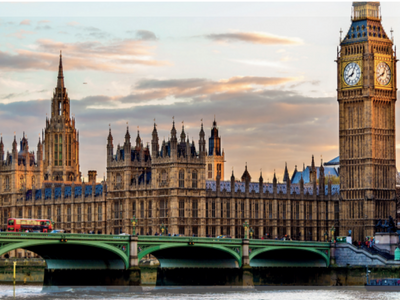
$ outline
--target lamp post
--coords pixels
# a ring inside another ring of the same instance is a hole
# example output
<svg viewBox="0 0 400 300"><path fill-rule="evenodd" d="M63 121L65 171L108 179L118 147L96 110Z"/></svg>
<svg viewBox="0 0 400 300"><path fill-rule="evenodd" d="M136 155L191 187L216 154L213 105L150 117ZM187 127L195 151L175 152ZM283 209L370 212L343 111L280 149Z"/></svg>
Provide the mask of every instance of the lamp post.
<svg viewBox="0 0 400 300"><path fill-rule="evenodd" d="M251 227L249 231L250 239L253 239L254 233L254 229L252 228Z"/></svg>
<svg viewBox="0 0 400 300"><path fill-rule="evenodd" d="M247 231L249 227L249 223L248 225L247 221L243 224L244 230L244 238L247 239Z"/></svg>
<svg viewBox="0 0 400 300"><path fill-rule="evenodd" d="M137 219L134 215L133 218L131 220L133 231L132 229L132 234L135 235L136 235L136 231Z"/></svg>
<svg viewBox="0 0 400 300"><path fill-rule="evenodd" d="M161 231L160 235L163 236L166 230L166 228L163 222L160 227L160 233Z"/></svg>
<svg viewBox="0 0 400 300"><path fill-rule="evenodd" d="M336 229L335 229L334 225L332 225L331 232L331 238L332 238L331 242L333 243L334 241L334 237Z"/></svg>

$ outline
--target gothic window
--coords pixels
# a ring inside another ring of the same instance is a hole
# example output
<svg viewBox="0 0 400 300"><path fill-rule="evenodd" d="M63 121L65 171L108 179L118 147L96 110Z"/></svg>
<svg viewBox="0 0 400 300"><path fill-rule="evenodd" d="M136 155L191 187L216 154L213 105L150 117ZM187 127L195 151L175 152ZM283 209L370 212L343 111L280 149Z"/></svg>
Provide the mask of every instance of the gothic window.
<svg viewBox="0 0 400 300"><path fill-rule="evenodd" d="M58 153L58 136L56 133L55 137L54 152L54 162L55 166L58 166L58 157L57 159Z"/></svg>
<svg viewBox="0 0 400 300"><path fill-rule="evenodd" d="M90 222L92 221L92 211L91 206L90 204L87 208L87 221Z"/></svg>
<svg viewBox="0 0 400 300"><path fill-rule="evenodd" d="M192 188L197 188L197 180L198 180L197 176L197 172L198 171L194 170L192 172Z"/></svg>
<svg viewBox="0 0 400 300"><path fill-rule="evenodd" d="M215 200L213 200L212 203L212 212L211 217L214 218L215 218Z"/></svg>
<svg viewBox="0 0 400 300"><path fill-rule="evenodd" d="M102 221L102 204L99 204L98 207L98 221Z"/></svg>
<svg viewBox="0 0 400 300"><path fill-rule="evenodd" d="M80 204L77 208L77 222L81 222L82 220L81 208Z"/></svg>
<svg viewBox="0 0 400 300"><path fill-rule="evenodd" d="M28 210L28 218L31 219L32 217L32 210L30 207Z"/></svg>
<svg viewBox="0 0 400 300"><path fill-rule="evenodd" d="M184 200L180 200L179 203L179 217L182 218L184 217Z"/></svg>
<svg viewBox="0 0 400 300"><path fill-rule="evenodd" d="M57 208L57 220L56 221L58 224L61 223L61 208L59 205Z"/></svg>
<svg viewBox="0 0 400 300"><path fill-rule="evenodd" d="M63 149L62 140L62 136L60 133L59 138L59 146L58 148L59 152L58 154L59 166L62 166L62 147Z"/></svg>
<svg viewBox="0 0 400 300"><path fill-rule="evenodd" d="M272 204L270 201L269 206L269 218L272 219Z"/></svg>
<svg viewBox="0 0 400 300"><path fill-rule="evenodd" d="M136 216L136 201L133 201L132 204L132 216Z"/></svg>
<svg viewBox="0 0 400 300"><path fill-rule="evenodd" d="M47 219L51 219L51 208L50 205L47 209Z"/></svg>
<svg viewBox="0 0 400 300"><path fill-rule="evenodd" d="M166 170L162 170L161 173L161 177L160 175L161 179L160 182L160 186L166 186L167 184L168 176Z"/></svg>
<svg viewBox="0 0 400 300"><path fill-rule="evenodd" d="M286 219L286 204L287 203L283 202L282 207L282 218L285 219Z"/></svg>
<svg viewBox="0 0 400 300"><path fill-rule="evenodd" d="M37 210L37 218L40 219L42 218L42 212L40 206Z"/></svg>
<svg viewBox="0 0 400 300"><path fill-rule="evenodd" d="M230 218L230 204L228 201L226 204L226 213L227 211L226 217L229 218Z"/></svg>
<svg viewBox="0 0 400 300"><path fill-rule="evenodd" d="M258 219L259 218L259 214L258 209L259 211L258 203L256 203L255 206L255 218Z"/></svg>
<svg viewBox="0 0 400 300"><path fill-rule="evenodd" d="M31 184L32 188L35 187L35 176L32 176L31 181L32 181Z"/></svg>
<svg viewBox="0 0 400 300"><path fill-rule="evenodd" d="M179 173L179 186L180 188L184 188L184 170L180 170Z"/></svg>
<svg viewBox="0 0 400 300"><path fill-rule="evenodd" d="M192 217L194 218L198 218L198 201L196 200L192 200Z"/></svg>
<svg viewBox="0 0 400 300"><path fill-rule="evenodd" d="M5 178L5 190L9 190L10 188L10 178L11 177L7 176Z"/></svg>
<svg viewBox="0 0 400 300"><path fill-rule="evenodd" d="M217 164L217 174L220 178L221 176L221 164Z"/></svg>
<svg viewBox="0 0 400 300"><path fill-rule="evenodd" d="M19 208L18 213L19 218L23 218L23 216L22 209L20 209Z"/></svg>
<svg viewBox="0 0 400 300"><path fill-rule="evenodd" d="M67 210L67 222L71 222L71 207L68 207Z"/></svg>
<svg viewBox="0 0 400 300"><path fill-rule="evenodd" d="M153 201L149 200L148 205L148 218L152 218L152 202Z"/></svg>
<svg viewBox="0 0 400 300"><path fill-rule="evenodd" d="M212 179L212 164L208 164L208 179Z"/></svg>
<svg viewBox="0 0 400 300"><path fill-rule="evenodd" d="M168 217L168 212L167 205L168 207L168 202L165 198L165 200L160 200L159 207L160 205L160 218L164 218Z"/></svg>
<svg viewBox="0 0 400 300"><path fill-rule="evenodd" d="M20 188L23 189L25 185L25 180L24 176L21 176L20 179Z"/></svg>
<svg viewBox="0 0 400 300"><path fill-rule="evenodd" d="M144 219L145 217L144 205L144 201L140 201L140 218Z"/></svg>
<svg viewBox="0 0 400 300"><path fill-rule="evenodd" d="M121 189L122 187L122 178L121 174L117 173L116 178L116 189Z"/></svg>
<svg viewBox="0 0 400 300"><path fill-rule="evenodd" d="M58 115L60 115L61 117L62 113L62 104L60 100L58 103Z"/></svg>

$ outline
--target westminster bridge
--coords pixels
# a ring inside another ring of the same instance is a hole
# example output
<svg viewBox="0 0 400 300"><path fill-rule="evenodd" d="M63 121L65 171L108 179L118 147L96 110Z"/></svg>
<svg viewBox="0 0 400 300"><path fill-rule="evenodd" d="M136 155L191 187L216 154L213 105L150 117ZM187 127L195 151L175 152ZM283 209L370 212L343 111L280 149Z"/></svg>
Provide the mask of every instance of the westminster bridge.
<svg viewBox="0 0 400 300"><path fill-rule="evenodd" d="M188 275L198 269L205 270L209 273L228 274L242 274L246 268L291 267L302 267L325 268L330 266L331 245L327 242L317 242L241 239L158 236L101 235L83 234L33 233L11 233L5 232L0 234L0 255L19 248L31 251L42 257L46 262L44 285L140 285L140 260L150 254L157 258L160 263L159 269L173 269L177 272L183 272ZM232 280L238 282L237 278Z"/></svg>

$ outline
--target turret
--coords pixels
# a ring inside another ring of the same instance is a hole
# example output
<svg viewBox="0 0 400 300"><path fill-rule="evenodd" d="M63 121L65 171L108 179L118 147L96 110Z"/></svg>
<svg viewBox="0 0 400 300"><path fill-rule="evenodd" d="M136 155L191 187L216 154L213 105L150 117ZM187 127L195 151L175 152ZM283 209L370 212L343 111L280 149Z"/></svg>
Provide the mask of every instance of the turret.
<svg viewBox="0 0 400 300"><path fill-rule="evenodd" d="M0 136L0 160L1 162L4 161L4 146L2 138L2 136Z"/></svg>
<svg viewBox="0 0 400 300"><path fill-rule="evenodd" d="M125 135L124 150L124 157L125 161L130 161L131 157L130 152L131 154L131 144L130 139L131 137L129 132L129 128L127 125L127 130Z"/></svg>
<svg viewBox="0 0 400 300"><path fill-rule="evenodd" d="M259 194L261 198L263 191L263 182L262 171L260 171L259 184Z"/></svg>
<svg viewBox="0 0 400 300"><path fill-rule="evenodd" d="M137 132L136 143L136 147L137 149L141 147L141 140L139 130Z"/></svg>
<svg viewBox="0 0 400 300"><path fill-rule="evenodd" d="M234 194L235 190L235 178L233 169L232 168L231 183L231 193Z"/></svg>
<svg viewBox="0 0 400 300"><path fill-rule="evenodd" d="M13 163L18 162L18 153L17 146L16 135L14 135L14 140L12 144L12 153Z"/></svg>
<svg viewBox="0 0 400 300"><path fill-rule="evenodd" d="M111 127L109 127L109 134L107 140L107 161L108 163L112 161L113 157L113 137L111 131Z"/></svg>
<svg viewBox="0 0 400 300"><path fill-rule="evenodd" d="M37 165L40 166L43 162L43 148L40 137L39 138L37 148Z"/></svg>
<svg viewBox="0 0 400 300"><path fill-rule="evenodd" d="M158 157L159 147L158 141L159 141L158 137L158 133L156 127L156 123L154 123L154 128L152 134L152 158L154 159Z"/></svg>
<svg viewBox="0 0 400 300"><path fill-rule="evenodd" d="M287 166L287 162L285 162L285 168L283 178L283 182L286 183L289 181L290 183L290 179Z"/></svg>
<svg viewBox="0 0 400 300"><path fill-rule="evenodd" d="M177 156L177 133L175 127L175 123L173 120L173 125L171 131L171 138L170 142L171 148L171 155L169 155L173 158L176 158Z"/></svg>
<svg viewBox="0 0 400 300"><path fill-rule="evenodd" d="M322 157L321 160L321 164L319 170L319 192L320 196L323 195L324 195L325 185L325 176L323 164Z"/></svg>
<svg viewBox="0 0 400 300"><path fill-rule="evenodd" d="M180 141L181 143L185 143L186 134L185 134L183 122L182 123L182 131L180 137Z"/></svg>
<svg viewBox="0 0 400 300"><path fill-rule="evenodd" d="M199 135L199 153L200 157L205 157L206 155L206 151L205 134L203 128L203 121L201 124L201 129Z"/></svg>

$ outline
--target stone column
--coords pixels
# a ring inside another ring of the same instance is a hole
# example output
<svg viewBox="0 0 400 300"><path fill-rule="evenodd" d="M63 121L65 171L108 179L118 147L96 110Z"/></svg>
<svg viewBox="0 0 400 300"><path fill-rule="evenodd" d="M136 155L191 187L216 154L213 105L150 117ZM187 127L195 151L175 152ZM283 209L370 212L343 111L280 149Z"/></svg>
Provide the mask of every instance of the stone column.
<svg viewBox="0 0 400 300"><path fill-rule="evenodd" d="M136 267L140 266L139 265L138 256L137 248L138 250L138 237L136 236L132 236L131 234L130 239L130 244L129 263L129 268Z"/></svg>
<svg viewBox="0 0 400 300"><path fill-rule="evenodd" d="M242 239L242 267L251 265L250 264L249 255L249 239Z"/></svg>

